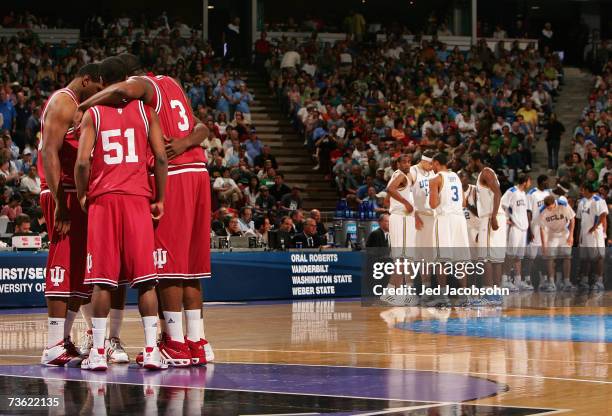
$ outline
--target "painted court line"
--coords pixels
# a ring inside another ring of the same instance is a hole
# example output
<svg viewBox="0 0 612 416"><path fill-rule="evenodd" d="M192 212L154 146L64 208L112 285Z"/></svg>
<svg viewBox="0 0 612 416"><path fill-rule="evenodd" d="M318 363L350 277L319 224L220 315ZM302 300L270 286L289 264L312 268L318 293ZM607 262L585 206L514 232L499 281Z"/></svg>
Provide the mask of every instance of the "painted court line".
<svg viewBox="0 0 612 416"><path fill-rule="evenodd" d="M254 352L272 352L291 353L308 354L353 355L372 355L395 356L435 357L439 357L445 353L433 354L409 353L397 353L375 352L358 352L326 351L314 351L292 350L255 349L249 349L231 348L227 349L215 348L216 351ZM503 360L510 361L539 361L570 363L587 364L612 365L612 362L598 362L586 361L564 360L541 359L531 358L522 359L520 358L507 357ZM490 359L490 357L473 356L468 359L475 360ZM124 347L131 349L140 349L140 347Z"/></svg>

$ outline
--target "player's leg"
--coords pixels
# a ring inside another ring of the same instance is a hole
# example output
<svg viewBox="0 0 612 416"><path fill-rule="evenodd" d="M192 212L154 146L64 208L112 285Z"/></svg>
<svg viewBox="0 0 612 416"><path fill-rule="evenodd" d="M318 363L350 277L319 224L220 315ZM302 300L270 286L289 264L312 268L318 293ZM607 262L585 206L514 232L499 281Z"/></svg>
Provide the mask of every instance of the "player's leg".
<svg viewBox="0 0 612 416"><path fill-rule="evenodd" d="M162 335L162 339L160 343L160 348L162 356L169 365L180 367L191 365L191 353L185 341L183 326L183 315L182 311L183 297L183 281L180 279L172 279L166 278L159 281L159 287L160 299L162 303L163 313L167 332Z"/></svg>
<svg viewBox="0 0 612 416"><path fill-rule="evenodd" d="M183 280L189 273L189 253L190 239L185 236L190 236L193 224L189 208L193 203L194 196L191 189L186 189L184 185L185 177L190 174L176 174L168 177L164 207L165 213L155 228L155 244L154 259L159 281L158 288L159 300L162 306L162 313L165 323L165 330L162 334L159 345L162 356L170 366L188 366L191 362L190 350L185 342L182 322Z"/></svg>
<svg viewBox="0 0 612 416"><path fill-rule="evenodd" d="M186 331L186 342L190 350L192 358L192 365L203 365L214 360L214 354L211 345L206 339L204 328L203 309L202 278L211 277L210 250L211 200L210 193L210 181L208 172L199 172L185 177L182 184L193 191L188 193L193 196L190 202L194 205L189 207L188 215L192 215L192 227L189 246L188 273L190 278L183 281L183 306L185 311Z"/></svg>
<svg viewBox="0 0 612 416"><path fill-rule="evenodd" d="M71 293L70 278L70 246L68 238L60 238L54 228L54 220L55 202L49 192L44 192L40 198L40 203L49 231L50 246L45 273L45 295L48 309L47 338L47 344L42 354L41 365L52 366L77 365L81 360L78 353L70 351L65 343L66 320Z"/></svg>
<svg viewBox="0 0 612 416"><path fill-rule="evenodd" d="M143 352L143 367L148 369L155 370L161 369L167 367L163 362L160 350L157 345L157 331L158 321L157 317L158 309L158 300L154 281L147 281L138 285L138 305L143 325L144 331L145 344Z"/></svg>
<svg viewBox="0 0 612 416"><path fill-rule="evenodd" d="M107 362L105 350L105 343L107 327L107 321L110 308L111 290L113 287L109 284L95 284L91 302L93 310L92 325L93 346L88 357L81 364L81 369L98 371L107 369Z"/></svg>
<svg viewBox="0 0 612 416"><path fill-rule="evenodd" d="M108 331L106 350L109 363L129 363L129 357L121 342L120 335L120 331L123 320L127 286L124 284L120 284L116 290L111 293L111 306L109 314Z"/></svg>

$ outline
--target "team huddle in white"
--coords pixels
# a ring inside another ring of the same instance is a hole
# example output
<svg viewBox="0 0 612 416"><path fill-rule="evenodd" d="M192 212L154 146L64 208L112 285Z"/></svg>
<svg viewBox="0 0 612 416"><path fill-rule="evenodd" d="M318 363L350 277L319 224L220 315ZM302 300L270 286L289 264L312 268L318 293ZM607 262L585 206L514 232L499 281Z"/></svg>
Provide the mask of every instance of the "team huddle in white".
<svg viewBox="0 0 612 416"><path fill-rule="evenodd" d="M581 187L582 198L575 213L564 196L555 193L547 188L548 179L545 175L538 177L537 186L531 189L531 180L528 175L520 174L514 185L502 195L496 172L483 164L481 156L477 153L470 156L469 171L478 174L475 185L470 184L470 174L464 171L460 175L447 169L447 158L445 154L425 151L416 165L411 165L410 155L402 155L387 187L389 199L389 240L395 257L429 261L448 262L484 261L483 287L502 287L511 291L534 290L531 278L534 260L542 256L546 261L546 267L539 280L539 290L545 292L576 290L570 279L572 246L575 226L579 227L579 241L580 255L583 262L579 284L581 289L603 290L603 268L608 209L606 202L587 186ZM470 299L459 299L457 303L500 305L503 298L496 294ZM445 295L408 300L409 305L419 302L428 306L443 306L451 303ZM412 284L413 280L402 276L391 276L388 287L392 288ZM426 287L431 286L431 276L421 274L421 284ZM437 275L438 286L446 285L448 276ZM457 285L464 288L467 284L467 279L457 279ZM560 194L567 192L562 185L557 185ZM561 263L561 272L556 272L558 263Z"/></svg>

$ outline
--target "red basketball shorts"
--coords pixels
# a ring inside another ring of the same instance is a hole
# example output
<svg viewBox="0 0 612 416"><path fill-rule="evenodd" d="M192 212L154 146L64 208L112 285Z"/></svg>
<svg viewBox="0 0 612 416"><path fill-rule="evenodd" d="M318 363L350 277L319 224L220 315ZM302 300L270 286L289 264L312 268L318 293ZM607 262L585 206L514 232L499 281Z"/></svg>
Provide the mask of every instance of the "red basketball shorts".
<svg viewBox="0 0 612 416"><path fill-rule="evenodd" d="M88 213L89 226L87 241L87 269L85 275L85 283L90 285L97 284L115 286L125 283L135 286L146 281L157 280L153 256L154 248L153 223L150 212L149 201L148 197L119 194L106 194L96 198L89 204Z"/></svg>
<svg viewBox="0 0 612 416"><path fill-rule="evenodd" d="M155 262L157 269L158 279L199 279L211 276L210 251L211 201L209 174L203 162L183 165L169 166L164 207L164 214L155 228Z"/></svg>
<svg viewBox="0 0 612 416"><path fill-rule="evenodd" d="M84 284L84 277L86 261L87 222L87 216L81 208L74 190L66 191L67 206L70 214L70 229L68 235L60 235L54 228L55 202L49 190L43 190L40 195L40 204L47 226L50 244L45 275L45 297L73 297L88 298L91 294L91 287Z"/></svg>

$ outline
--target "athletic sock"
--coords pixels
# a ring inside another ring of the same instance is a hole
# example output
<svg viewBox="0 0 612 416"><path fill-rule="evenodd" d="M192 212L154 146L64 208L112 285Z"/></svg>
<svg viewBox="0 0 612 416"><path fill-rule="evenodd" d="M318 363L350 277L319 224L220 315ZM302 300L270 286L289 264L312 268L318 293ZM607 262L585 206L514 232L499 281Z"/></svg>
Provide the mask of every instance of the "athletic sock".
<svg viewBox="0 0 612 416"><path fill-rule="evenodd" d="M202 338L203 328L203 324L202 313L201 309L197 309L193 310L185 310L185 314L187 326L187 338L191 341L197 342Z"/></svg>
<svg viewBox="0 0 612 416"><path fill-rule="evenodd" d="M124 314L124 309L111 309L109 316L109 338L119 338L122 323Z"/></svg>
<svg viewBox="0 0 612 416"><path fill-rule="evenodd" d="M530 275L526 275L525 278L525 282L530 283L531 283L531 277Z"/></svg>
<svg viewBox="0 0 612 416"><path fill-rule="evenodd" d="M89 303L81 305L80 310L83 317L86 323L88 330L92 330L92 325L93 307L91 302L89 302Z"/></svg>
<svg viewBox="0 0 612 416"><path fill-rule="evenodd" d="M97 318L93 317L92 320L93 347L97 349L104 348L105 346L107 319L106 317L102 318Z"/></svg>
<svg viewBox="0 0 612 416"><path fill-rule="evenodd" d="M522 280L522 278L520 274L516 274L518 275L515 275L514 280L515 278L515 284L517 284L521 282Z"/></svg>
<svg viewBox="0 0 612 416"><path fill-rule="evenodd" d="M603 283L603 276L597 276L596 278L596 282L599 283Z"/></svg>
<svg viewBox="0 0 612 416"><path fill-rule="evenodd" d="M64 339L65 318L54 318L48 317L48 339L47 346L50 347L54 346L58 343Z"/></svg>
<svg viewBox="0 0 612 416"><path fill-rule="evenodd" d="M163 311L166 323L167 333L172 340L179 342L184 342L184 336L182 324L182 312Z"/></svg>
<svg viewBox="0 0 612 416"><path fill-rule="evenodd" d="M167 327L165 318L161 317L159 319L160 332L163 333L167 334Z"/></svg>
<svg viewBox="0 0 612 416"><path fill-rule="evenodd" d="M156 345L157 330L158 324L158 316L143 316L142 319L144 329L145 337L145 347L155 347Z"/></svg>
<svg viewBox="0 0 612 416"><path fill-rule="evenodd" d="M67 310L67 313L66 318L64 324L64 330L63 334L65 339L71 336L71 332L73 325L74 322L77 315L77 312L71 310Z"/></svg>

